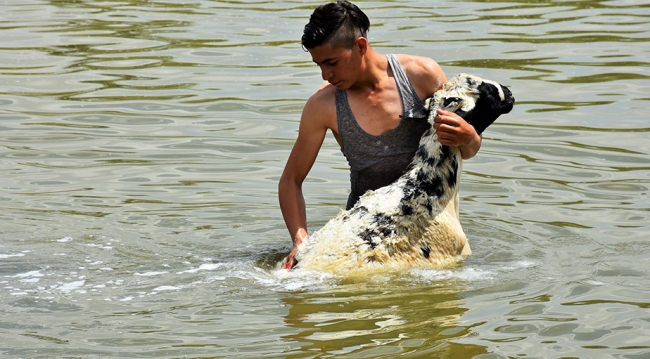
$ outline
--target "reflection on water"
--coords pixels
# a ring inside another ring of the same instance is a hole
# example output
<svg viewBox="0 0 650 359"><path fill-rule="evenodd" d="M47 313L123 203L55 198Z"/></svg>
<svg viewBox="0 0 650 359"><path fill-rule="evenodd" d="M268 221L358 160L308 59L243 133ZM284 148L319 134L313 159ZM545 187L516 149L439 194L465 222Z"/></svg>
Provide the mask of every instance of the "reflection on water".
<svg viewBox="0 0 650 359"><path fill-rule="evenodd" d="M376 285L349 285L340 290L312 293L298 293L283 300L290 308L285 320L288 326L299 329L298 333L285 336L283 340L297 344L292 351L296 354L286 357L303 357L305 352L315 356L328 354L345 355L352 353L357 357L404 356L444 356L456 357L460 355L467 357L487 352L484 346L470 345L459 346L449 342L450 337L457 339L471 335L470 328L457 323L465 310L462 301L456 293L460 288L453 284L448 284L442 281L431 286L423 287L415 286L411 283L401 283L409 290L401 289L393 290L386 288L385 281L389 278L376 278Z"/></svg>
<svg viewBox="0 0 650 359"><path fill-rule="evenodd" d="M542 3L526 1L480 2L360 2L372 21L370 40L380 52L402 52L434 57L449 75L464 71L500 81L512 89L518 101L514 111L489 128L479 155L464 163L460 216L475 253L457 268L369 276L365 278L339 278L323 273L285 273L276 269L290 242L276 200L276 184L295 137L303 102L321 83L319 72L297 42L314 2L140 1L11 1L0 3L0 189L0 353L5 357L189 357L366 358L647 357L650 353L648 208L650 177L647 110L650 90L648 4L631 0ZM310 228L315 229L340 210L347 196L348 181L345 162L334 140L329 136L305 186Z"/></svg>

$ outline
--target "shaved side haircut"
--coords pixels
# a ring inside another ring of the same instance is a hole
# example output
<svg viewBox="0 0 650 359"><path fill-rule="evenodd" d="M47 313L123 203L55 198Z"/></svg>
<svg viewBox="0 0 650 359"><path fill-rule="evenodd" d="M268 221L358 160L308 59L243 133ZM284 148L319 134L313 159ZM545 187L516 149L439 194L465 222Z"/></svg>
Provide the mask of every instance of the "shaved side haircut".
<svg viewBox="0 0 650 359"><path fill-rule="evenodd" d="M334 48L339 48L352 49L357 38L362 37L366 38L370 26L370 22L366 14L355 5L345 0L338 1L329 3L322 5L315 9L311 16L309 21L305 26L301 42L303 47L306 51L313 48L329 43Z"/></svg>

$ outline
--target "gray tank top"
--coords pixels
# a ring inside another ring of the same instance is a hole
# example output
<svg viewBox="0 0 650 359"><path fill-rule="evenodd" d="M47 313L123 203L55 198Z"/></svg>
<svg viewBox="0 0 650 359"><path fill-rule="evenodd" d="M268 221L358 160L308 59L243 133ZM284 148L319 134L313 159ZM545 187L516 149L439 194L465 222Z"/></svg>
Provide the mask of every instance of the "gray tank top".
<svg viewBox="0 0 650 359"><path fill-rule="evenodd" d="M417 95L399 62L393 54L388 54L387 57L401 97L403 113L402 118L398 126L386 134L375 136L364 131L357 122L349 105L346 91L337 89L336 94L337 120L342 152L346 158L350 167L350 173L351 189L346 208L350 209L367 190L373 190L388 185L401 176L411 161L418 147L421 136L430 126L425 118L413 118L414 109L422 108L423 102Z"/></svg>

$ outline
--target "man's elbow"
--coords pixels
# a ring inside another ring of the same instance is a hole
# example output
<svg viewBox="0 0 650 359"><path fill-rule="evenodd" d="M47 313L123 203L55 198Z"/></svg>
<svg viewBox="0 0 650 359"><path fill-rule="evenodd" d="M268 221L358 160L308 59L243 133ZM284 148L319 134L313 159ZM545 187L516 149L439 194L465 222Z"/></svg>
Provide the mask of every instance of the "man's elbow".
<svg viewBox="0 0 650 359"><path fill-rule="evenodd" d="M283 173L278 182L278 193L279 197L282 197L283 193L286 193L288 185L290 182L288 176L287 177L285 173Z"/></svg>
<svg viewBox="0 0 650 359"><path fill-rule="evenodd" d="M302 181L295 176L285 171L281 176L278 185L278 195L281 196L285 194L294 190L300 189L302 185Z"/></svg>

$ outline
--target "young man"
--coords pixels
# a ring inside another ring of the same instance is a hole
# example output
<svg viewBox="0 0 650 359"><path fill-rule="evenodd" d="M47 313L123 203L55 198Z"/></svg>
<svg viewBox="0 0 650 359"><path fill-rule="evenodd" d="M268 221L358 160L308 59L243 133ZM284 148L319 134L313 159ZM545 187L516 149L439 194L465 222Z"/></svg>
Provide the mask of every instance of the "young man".
<svg viewBox="0 0 650 359"><path fill-rule="evenodd" d="M419 139L429 125L426 120L409 117L412 109L422 106L424 100L438 90L447 79L439 65L433 59L408 55L382 55L373 50L366 37L370 25L367 16L354 4L340 0L317 7L304 29L302 44L320 68L323 80L327 81L308 100L303 110L298 135L279 182L279 200L284 219L293 241L293 248L281 266L287 270L298 264L294 258L297 247L308 235L305 203L302 191L302 183L313 165L326 135L327 130L331 130L350 166L351 190L347 205L348 210L366 190L375 189L391 183L404 172L418 147ZM434 122L441 144L459 147L463 158L471 158L479 151L481 138L472 127L456 114L439 110Z"/></svg>

